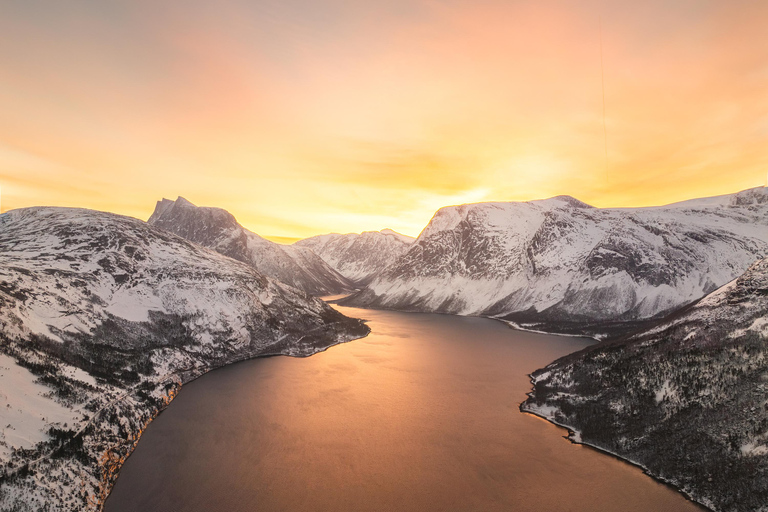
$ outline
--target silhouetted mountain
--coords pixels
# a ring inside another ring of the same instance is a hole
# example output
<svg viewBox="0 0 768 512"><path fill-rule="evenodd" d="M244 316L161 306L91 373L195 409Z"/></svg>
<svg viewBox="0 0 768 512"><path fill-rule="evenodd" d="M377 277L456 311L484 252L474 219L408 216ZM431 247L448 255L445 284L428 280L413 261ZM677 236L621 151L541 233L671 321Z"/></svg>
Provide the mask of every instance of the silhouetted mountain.
<svg viewBox="0 0 768 512"><path fill-rule="evenodd" d="M175 201L164 199L158 202L154 212L148 221L153 226L164 229L237 260L247 263L265 275L313 295L326 295L349 292L354 289L354 285L333 269L321 258L307 248L281 245L265 239L241 226L229 212L219 208L199 207L180 197Z"/></svg>

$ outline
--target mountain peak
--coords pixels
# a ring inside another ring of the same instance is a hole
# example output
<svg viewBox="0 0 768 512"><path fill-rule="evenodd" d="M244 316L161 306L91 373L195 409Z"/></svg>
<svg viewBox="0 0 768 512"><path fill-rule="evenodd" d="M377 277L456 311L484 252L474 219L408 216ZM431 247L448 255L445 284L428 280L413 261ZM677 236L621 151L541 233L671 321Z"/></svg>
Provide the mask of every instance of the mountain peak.
<svg viewBox="0 0 768 512"><path fill-rule="evenodd" d="M393 236L402 241L407 243L411 243L415 240L414 238L400 233L388 228L385 228L380 231L381 234L389 236Z"/></svg>
<svg viewBox="0 0 768 512"><path fill-rule="evenodd" d="M752 188L729 194L684 200L662 206L661 208L693 208L697 209L702 208L719 208L733 206L745 206L768 203L768 187L761 187Z"/></svg>
<svg viewBox="0 0 768 512"><path fill-rule="evenodd" d="M560 195L549 198L540 200L529 201L531 203L552 206L568 206L576 208L589 209L593 209L596 208L571 196L567 195Z"/></svg>
<svg viewBox="0 0 768 512"><path fill-rule="evenodd" d="M742 206L768 203L768 187L762 187L762 186L745 190L735 194L733 196L730 203L733 206Z"/></svg>
<svg viewBox="0 0 768 512"><path fill-rule="evenodd" d="M148 222L154 226L173 233L193 242L250 265L266 275L311 294L326 295L349 291L352 285L311 251L302 251L299 247L285 246L269 241L241 226L230 212L217 207L198 207L181 196L175 201L164 199L158 202L156 209Z"/></svg>
<svg viewBox="0 0 768 512"><path fill-rule="evenodd" d="M197 206L188 200L181 196L178 196L176 201L174 202L178 205L185 206L197 207Z"/></svg>

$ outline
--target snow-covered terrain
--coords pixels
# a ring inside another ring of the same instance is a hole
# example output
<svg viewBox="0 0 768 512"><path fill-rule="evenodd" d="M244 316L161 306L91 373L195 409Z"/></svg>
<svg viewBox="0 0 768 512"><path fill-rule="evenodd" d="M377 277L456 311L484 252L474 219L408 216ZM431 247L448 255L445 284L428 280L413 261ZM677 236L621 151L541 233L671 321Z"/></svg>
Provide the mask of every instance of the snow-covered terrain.
<svg viewBox="0 0 768 512"><path fill-rule="evenodd" d="M311 249L343 276L359 286L363 286L370 282L378 273L391 264L407 251L414 239L389 229L385 229L377 232L373 231L357 234L339 234L335 233L316 236L298 241L294 245Z"/></svg>
<svg viewBox="0 0 768 512"><path fill-rule="evenodd" d="M322 258L306 247L281 245L265 239L241 226L229 212L219 208L199 207L180 197L175 201L164 199L158 202L155 210L148 222L156 227L172 232L200 245L211 248L227 256L249 264L263 274L316 296L345 293L354 289L354 285L328 265Z"/></svg>
<svg viewBox="0 0 768 512"><path fill-rule="evenodd" d="M365 335L369 330L360 321L346 318L316 298L266 277L249 266L135 219L82 209L30 208L0 214L0 510L100 510L120 467L148 423L172 399L182 384L213 368L241 359L268 354L308 355L329 346Z"/></svg>
<svg viewBox="0 0 768 512"><path fill-rule="evenodd" d="M534 390L521 408L576 431L573 440L590 444L638 463L655 476L672 483L712 509L722 511L768 511L768 261L767 257L752 265L743 275L710 294L695 304L676 313L655 327L620 340L601 344L561 359L532 375Z"/></svg>
<svg viewBox="0 0 768 512"><path fill-rule="evenodd" d="M759 187L731 195L660 207L611 209L597 209L568 196L522 203L483 203L441 208L408 251L371 281L365 289L342 302L349 305L499 317L539 329L589 332L588 327L611 322L634 321L657 317L693 301L740 275L752 262L768 254L768 190Z"/></svg>

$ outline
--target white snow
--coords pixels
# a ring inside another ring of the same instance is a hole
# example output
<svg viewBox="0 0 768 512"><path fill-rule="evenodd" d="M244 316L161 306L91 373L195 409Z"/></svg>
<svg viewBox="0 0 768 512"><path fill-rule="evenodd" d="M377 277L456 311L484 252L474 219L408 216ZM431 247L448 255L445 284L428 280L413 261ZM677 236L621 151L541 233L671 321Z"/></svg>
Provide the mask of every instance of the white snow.
<svg viewBox="0 0 768 512"><path fill-rule="evenodd" d="M668 380L666 380L659 389L656 390L655 395L655 400L657 404L665 400L675 401L677 398L677 391L674 385Z"/></svg>
<svg viewBox="0 0 768 512"><path fill-rule="evenodd" d="M29 448L47 439L47 429L54 424L73 424L80 416L80 412L63 406L51 398L52 389L37 382L37 377L28 370L18 365L14 359L4 354L0 354L0 460L7 458L13 448Z"/></svg>
<svg viewBox="0 0 768 512"><path fill-rule="evenodd" d="M164 199L158 203L154 212L148 222L153 225L185 237L191 241L208 247L222 254L247 263L264 275L273 278L311 294L320 295L349 291L353 288L346 280L320 257L310 250L294 245L282 245L266 239L242 227L228 211L219 208L199 207L180 197L175 201Z"/></svg>
<svg viewBox="0 0 768 512"><path fill-rule="evenodd" d="M362 282L368 280L377 274L404 254L414 241L414 239L388 229L377 232L364 232L360 234L335 234L321 235L298 241L290 247L311 249L333 268L346 278L354 282Z"/></svg>
<svg viewBox="0 0 768 512"><path fill-rule="evenodd" d="M698 210L681 206L669 207L597 209L562 197L526 203L482 203L441 208L408 251L373 279L361 296L360 303L400 309L437 310L443 312L472 315L492 311L496 317L519 311L542 311L556 305L560 315L585 315L598 319L614 319L628 314L633 318L646 318L672 310L698 299L742 274L756 259L768 254L768 202L742 203L758 192L745 191L728 197L728 205Z"/></svg>
<svg viewBox="0 0 768 512"><path fill-rule="evenodd" d="M761 444L757 441L752 441L745 444L740 447L740 452L745 456L757 456L764 455L768 454L768 445L764 444Z"/></svg>
<svg viewBox="0 0 768 512"><path fill-rule="evenodd" d="M404 243L409 244L415 241L415 238L408 236L387 228L380 230L381 234L389 236L392 236L396 238L400 241Z"/></svg>

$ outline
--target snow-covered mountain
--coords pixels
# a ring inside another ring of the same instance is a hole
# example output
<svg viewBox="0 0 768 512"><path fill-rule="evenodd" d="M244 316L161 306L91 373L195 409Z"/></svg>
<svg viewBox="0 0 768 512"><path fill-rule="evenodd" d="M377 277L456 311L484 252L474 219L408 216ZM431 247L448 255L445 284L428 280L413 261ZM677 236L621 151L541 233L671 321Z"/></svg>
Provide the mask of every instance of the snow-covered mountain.
<svg viewBox="0 0 768 512"><path fill-rule="evenodd" d="M100 510L119 469L148 423L173 398L181 384L209 370L234 361L265 354L308 355L338 343L365 335L369 329L358 320L348 319L316 298L266 277L252 267L135 219L82 209L30 208L0 214L0 447L0 510Z"/></svg>
<svg viewBox="0 0 768 512"><path fill-rule="evenodd" d="M594 445L640 464L650 473L674 484L699 501L718 511L755 511L768 509L768 259L762 259L750 267L743 275L653 328L624 339L591 347L579 353L564 357L532 375L534 390L520 408L570 428L572 440Z"/></svg>
<svg viewBox="0 0 768 512"><path fill-rule="evenodd" d="M740 275L756 260L768 254L768 190L760 187L724 197L661 207L610 209L597 209L568 196L522 203L483 203L441 208L408 251L371 281L367 288L343 301L349 305L501 317L534 328L579 332L598 332L607 322L640 320L662 315L695 300Z"/></svg>
<svg viewBox="0 0 768 512"><path fill-rule="evenodd" d="M158 202L154 212L148 221L152 225L174 233L196 243L213 249L220 253L251 265L263 274L316 296L344 293L355 289L352 284L307 247L281 245L265 239L241 226L229 212L220 208L198 207L181 197L175 201L164 199Z"/></svg>
<svg viewBox="0 0 768 512"><path fill-rule="evenodd" d="M311 249L337 271L358 286L363 286L370 282L375 276L407 251L415 239L388 229L377 231L372 231L359 234L339 234L335 233L311 237L297 242L294 245Z"/></svg>

